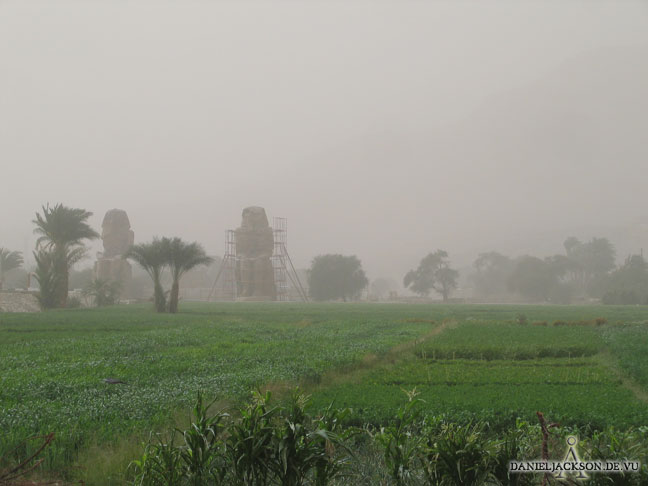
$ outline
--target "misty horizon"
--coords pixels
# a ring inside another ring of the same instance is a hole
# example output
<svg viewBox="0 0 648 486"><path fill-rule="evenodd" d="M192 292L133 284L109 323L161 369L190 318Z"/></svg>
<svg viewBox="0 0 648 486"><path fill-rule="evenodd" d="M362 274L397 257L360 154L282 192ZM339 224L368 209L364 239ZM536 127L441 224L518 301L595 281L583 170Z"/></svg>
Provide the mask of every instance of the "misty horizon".
<svg viewBox="0 0 648 486"><path fill-rule="evenodd" d="M288 248L296 265L304 269L318 253L357 254L370 277L392 277L397 281L428 252L444 248L456 268L470 265L479 252L496 250L514 257L528 253L543 256L560 252L566 237L607 237L617 248L617 260L648 247L648 211L645 194L648 154L648 7L643 2L473 3L360 2L356 3L190 3L191 8L170 3L97 4L0 2L0 155L4 183L0 196L1 246L23 251L29 261L35 240L32 221L42 205L60 203L94 212L90 224L99 230L104 213L113 207L127 210L137 243L159 236L177 236L201 243L211 255L222 256L226 230L239 227L242 208L258 204L268 215L288 218ZM79 266L90 265L102 242L94 241L90 258Z"/></svg>

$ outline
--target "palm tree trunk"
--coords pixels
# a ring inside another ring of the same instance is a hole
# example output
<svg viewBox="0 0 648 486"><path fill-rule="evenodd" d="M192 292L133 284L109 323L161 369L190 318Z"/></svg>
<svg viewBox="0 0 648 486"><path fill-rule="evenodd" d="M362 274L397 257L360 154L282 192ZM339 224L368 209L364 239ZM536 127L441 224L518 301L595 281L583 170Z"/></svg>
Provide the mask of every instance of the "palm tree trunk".
<svg viewBox="0 0 648 486"><path fill-rule="evenodd" d="M58 276L57 287L56 292L58 305L61 309L67 307L69 279L69 271L67 259L62 255L60 253L56 259L55 267L56 265L56 273Z"/></svg>
<svg viewBox="0 0 648 486"><path fill-rule="evenodd" d="M62 272L60 284L60 308L67 308L68 293L69 279L69 274L67 268Z"/></svg>
<svg viewBox="0 0 648 486"><path fill-rule="evenodd" d="M156 312L161 313L165 312L166 303L164 295L164 291L160 282L160 276L159 272L154 272L153 276L154 286L154 301Z"/></svg>
<svg viewBox="0 0 648 486"><path fill-rule="evenodd" d="M178 279L174 279L172 286L170 295L169 308L169 313L177 313L179 296L179 283Z"/></svg>

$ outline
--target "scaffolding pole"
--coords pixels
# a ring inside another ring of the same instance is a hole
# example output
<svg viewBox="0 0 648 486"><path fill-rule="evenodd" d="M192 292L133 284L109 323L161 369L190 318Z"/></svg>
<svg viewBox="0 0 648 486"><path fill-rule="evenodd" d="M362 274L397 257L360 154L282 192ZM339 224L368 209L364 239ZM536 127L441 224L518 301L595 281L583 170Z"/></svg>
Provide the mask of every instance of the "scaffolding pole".
<svg viewBox="0 0 648 486"><path fill-rule="evenodd" d="M272 257L272 262L275 280L275 286L277 294L277 300L282 301L290 300L290 287L288 280L297 293L299 298L305 302L308 302L308 296L301 282L288 253L287 246L287 218L273 217L273 227L274 249Z"/></svg>
<svg viewBox="0 0 648 486"><path fill-rule="evenodd" d="M226 250L213 285L208 297L208 301L211 301L217 290L219 282L221 282L221 300L230 300L235 301L238 295L238 289L236 275L236 243L234 230L227 230L226 235Z"/></svg>

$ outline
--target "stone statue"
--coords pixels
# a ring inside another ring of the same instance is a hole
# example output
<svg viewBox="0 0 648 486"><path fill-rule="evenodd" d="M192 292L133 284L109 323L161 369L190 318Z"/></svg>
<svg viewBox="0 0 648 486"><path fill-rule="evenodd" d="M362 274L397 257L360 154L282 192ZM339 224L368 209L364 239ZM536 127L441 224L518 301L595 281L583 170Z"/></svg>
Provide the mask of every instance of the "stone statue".
<svg viewBox="0 0 648 486"><path fill-rule="evenodd" d="M239 299L244 300L276 300L276 294L273 267L271 261L274 246L273 231L269 225L265 210L260 207L246 207L242 213L242 224L235 232L237 265L236 270L236 275Z"/></svg>
<svg viewBox="0 0 648 486"><path fill-rule="evenodd" d="M134 233L130 228L130 224L128 216L124 210L116 209L112 209L106 213L102 223L102 236L104 250L103 255L106 258L111 258L125 254L134 242Z"/></svg>
<svg viewBox="0 0 648 486"><path fill-rule="evenodd" d="M94 270L94 277L98 279L121 282L121 296L129 295L128 294L132 277L132 270L128 261L122 257L134 242L134 234L130 227L129 219L126 212L120 209L111 209L106 213L102 223L102 236L104 251L97 254L97 259Z"/></svg>

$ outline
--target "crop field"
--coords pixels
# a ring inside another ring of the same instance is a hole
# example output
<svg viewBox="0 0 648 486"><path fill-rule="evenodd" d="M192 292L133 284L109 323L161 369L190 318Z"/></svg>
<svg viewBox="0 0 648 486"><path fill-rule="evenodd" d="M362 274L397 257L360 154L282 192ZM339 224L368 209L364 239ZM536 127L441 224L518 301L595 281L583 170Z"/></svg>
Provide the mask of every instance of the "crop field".
<svg viewBox="0 0 648 486"><path fill-rule="evenodd" d="M531 421L538 410L566 425L585 426L601 428L607 425L623 426L648 424L648 409L645 403L622 385L621 377L598 355L606 350L605 337L628 332L625 327L613 330L581 326L536 326L502 323L453 323L435 337L417 346L411 356L395 364L388 364L351 377L349 381L321 389L314 396L320 405L333 401L340 406L354 408L358 422L382 423L405 398L401 390L417 389L429 413L446 415L455 420L463 420L468 412L490 422L512 423L517 416ZM621 361L642 362L639 354L632 361L624 348L619 348Z"/></svg>
<svg viewBox="0 0 648 486"><path fill-rule="evenodd" d="M178 315L156 314L147 306L122 306L100 309L51 311L37 314L0 314L0 456L27 452L13 447L31 435L54 432L57 440L46 450L44 468L66 477L81 477L92 485L88 470L98 467L89 450L110 450L129 442L131 449L114 459L118 477L129 462L128 452L141 453L141 442L151 430L160 430L184 415L199 391L224 403L239 403L255 388L267 387L278 391L298 384L313 396L314 409L333 404L351 408L350 422L379 424L390 418L406 399L402 390L418 389L427 413L448 416L465 422L475 417L506 425L520 416L530 420L537 409L566 424L599 428L609 425L621 427L648 425L648 359L648 307L597 307L350 304L212 304L184 303ZM118 378L128 384L108 385L103 378Z"/></svg>

